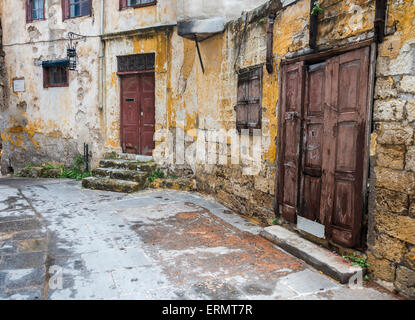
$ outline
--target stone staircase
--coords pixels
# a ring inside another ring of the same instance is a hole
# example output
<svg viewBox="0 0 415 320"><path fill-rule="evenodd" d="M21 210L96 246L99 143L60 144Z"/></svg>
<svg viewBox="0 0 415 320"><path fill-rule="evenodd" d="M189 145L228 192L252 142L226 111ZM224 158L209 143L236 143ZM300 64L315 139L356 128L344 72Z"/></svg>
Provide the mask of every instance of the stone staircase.
<svg viewBox="0 0 415 320"><path fill-rule="evenodd" d="M82 180L82 187L90 189L129 193L145 189L147 184L148 177L156 170L157 166L152 160L152 157L118 153L109 153L104 156L104 160L100 160L99 167L92 171L92 177L89 177Z"/></svg>

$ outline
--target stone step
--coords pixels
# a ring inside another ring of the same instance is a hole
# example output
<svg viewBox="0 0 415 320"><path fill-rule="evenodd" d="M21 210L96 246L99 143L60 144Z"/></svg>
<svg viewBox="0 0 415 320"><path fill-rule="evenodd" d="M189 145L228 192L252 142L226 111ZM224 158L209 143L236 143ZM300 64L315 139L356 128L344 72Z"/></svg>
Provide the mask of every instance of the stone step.
<svg viewBox="0 0 415 320"><path fill-rule="evenodd" d="M106 160L101 160L99 164L100 169L101 168L105 168L120 169L138 171L136 170L143 171L149 173L153 172L157 167L157 164L153 162L141 162L134 160L112 160L108 159Z"/></svg>
<svg viewBox="0 0 415 320"><path fill-rule="evenodd" d="M139 169L139 165L138 161L132 160L120 160L109 159L105 160L101 160L98 167L103 168L123 169L130 170L135 170Z"/></svg>
<svg viewBox="0 0 415 320"><path fill-rule="evenodd" d="M192 178L168 178L164 179L156 179L152 182L149 183L149 187L155 189L169 189L185 191L192 191L196 190L196 180Z"/></svg>
<svg viewBox="0 0 415 320"><path fill-rule="evenodd" d="M267 227L261 232L262 236L296 257L304 261L319 270L337 280L342 284L347 283L352 276L356 276L358 273L363 276L365 270L358 266L353 266L338 255L307 240L301 237L297 234L280 226L273 226Z"/></svg>
<svg viewBox="0 0 415 320"><path fill-rule="evenodd" d="M113 179L105 177L89 177L82 180L82 187L89 189L98 190L110 191L117 192L130 193L145 189L144 183L140 183L136 182L123 180Z"/></svg>
<svg viewBox="0 0 415 320"><path fill-rule="evenodd" d="M97 168L92 171L92 175L96 177L108 177L114 179L131 181L135 182L144 183L144 185L149 174L148 172L132 170L121 169L105 168Z"/></svg>
<svg viewBox="0 0 415 320"><path fill-rule="evenodd" d="M109 152L111 153L107 153L104 155L104 159L108 160L112 159L113 160L118 160L116 159L123 160L134 160L143 162L152 161L154 157L150 156L140 155L135 154L121 153L113 152Z"/></svg>

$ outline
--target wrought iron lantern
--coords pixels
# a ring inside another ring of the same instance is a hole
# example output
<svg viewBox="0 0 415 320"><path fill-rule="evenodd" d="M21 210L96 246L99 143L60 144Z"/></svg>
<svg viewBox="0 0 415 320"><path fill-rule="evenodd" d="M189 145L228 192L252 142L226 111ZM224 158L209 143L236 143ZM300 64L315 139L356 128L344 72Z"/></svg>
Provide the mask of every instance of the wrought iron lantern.
<svg viewBox="0 0 415 320"><path fill-rule="evenodd" d="M85 36L80 35L69 31L68 36L69 44L67 50L67 54L68 66L69 70L76 70L77 62L77 56L76 47L77 43L76 40L85 39Z"/></svg>
<svg viewBox="0 0 415 320"><path fill-rule="evenodd" d="M69 62L68 63L69 70L76 70L77 61L77 57L76 50L75 48L68 48L67 51L67 58Z"/></svg>

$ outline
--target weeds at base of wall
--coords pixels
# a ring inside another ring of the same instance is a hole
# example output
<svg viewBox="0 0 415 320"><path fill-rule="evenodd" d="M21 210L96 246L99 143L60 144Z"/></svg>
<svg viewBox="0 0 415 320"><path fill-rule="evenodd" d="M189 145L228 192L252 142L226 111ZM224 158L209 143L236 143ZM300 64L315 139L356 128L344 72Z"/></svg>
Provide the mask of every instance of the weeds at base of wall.
<svg viewBox="0 0 415 320"><path fill-rule="evenodd" d="M350 261L352 266L359 266L364 269L367 269L370 265L365 257L361 257L354 255L346 255L342 256L344 260Z"/></svg>
<svg viewBox="0 0 415 320"><path fill-rule="evenodd" d="M150 182L154 182L156 179L160 178L164 178L164 176L165 176L163 171L159 168L157 168L148 178L148 179Z"/></svg>
<svg viewBox="0 0 415 320"><path fill-rule="evenodd" d="M70 179L81 180L84 178L92 176L92 172L81 169L81 167L84 163L83 157L77 156L75 163L71 168L66 168L63 165L45 164L39 167L34 166L30 164L28 165L18 173L14 175L18 177L43 178L66 178Z"/></svg>

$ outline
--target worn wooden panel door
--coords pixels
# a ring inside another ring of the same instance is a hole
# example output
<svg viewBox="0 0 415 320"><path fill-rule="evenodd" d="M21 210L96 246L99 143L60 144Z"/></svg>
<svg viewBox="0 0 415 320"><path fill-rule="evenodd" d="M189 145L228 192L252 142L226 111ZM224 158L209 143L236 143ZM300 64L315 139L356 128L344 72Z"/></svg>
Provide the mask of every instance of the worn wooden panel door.
<svg viewBox="0 0 415 320"><path fill-rule="evenodd" d="M304 115L303 122L302 159L300 195L300 206L299 215L313 221L316 221L322 224L324 223L324 216L320 209L321 201L325 201L321 197L322 181L323 145L324 123L324 112L326 73L326 67L325 63L314 64L307 67L305 83Z"/></svg>
<svg viewBox="0 0 415 320"><path fill-rule="evenodd" d="M310 65L305 69L301 63L285 65L281 71L281 98L279 144L278 206L283 218L295 223L297 215L324 225L327 238L343 246L352 247L359 245L364 201L365 166L368 111L369 48L363 48L336 56L318 64Z"/></svg>
<svg viewBox="0 0 415 320"><path fill-rule="evenodd" d="M323 185L322 196L322 210L326 219L326 235L337 243L349 247L359 244L363 211L363 193L365 148L366 126L368 111L369 51L367 47L362 49L349 52L327 60L326 79L325 128L323 152L323 164L324 172L322 180Z"/></svg>
<svg viewBox="0 0 415 320"><path fill-rule="evenodd" d="M140 152L139 133L139 115L140 111L139 90L139 77L135 74L130 76L125 76L121 77L121 141L123 152L137 154Z"/></svg>
<svg viewBox="0 0 415 320"><path fill-rule="evenodd" d="M155 129L155 77L154 72L141 74L140 77L141 78L140 85L140 104L141 108L140 129L140 154L145 155L152 155L152 152L155 147L154 137Z"/></svg>
<svg viewBox="0 0 415 320"><path fill-rule="evenodd" d="M283 66L281 71L282 79L281 109L280 114L281 118L279 132L279 165L278 198L278 206L281 215L288 221L295 222L297 217L299 197L299 180L300 158L301 132L301 121L303 109L304 73L304 63L300 62L293 64Z"/></svg>
<svg viewBox="0 0 415 320"><path fill-rule="evenodd" d="M154 73L148 73L136 74L121 77L121 133L122 137L121 140L123 151L127 153L131 153L143 155L151 155L154 148L155 114L155 82Z"/></svg>

